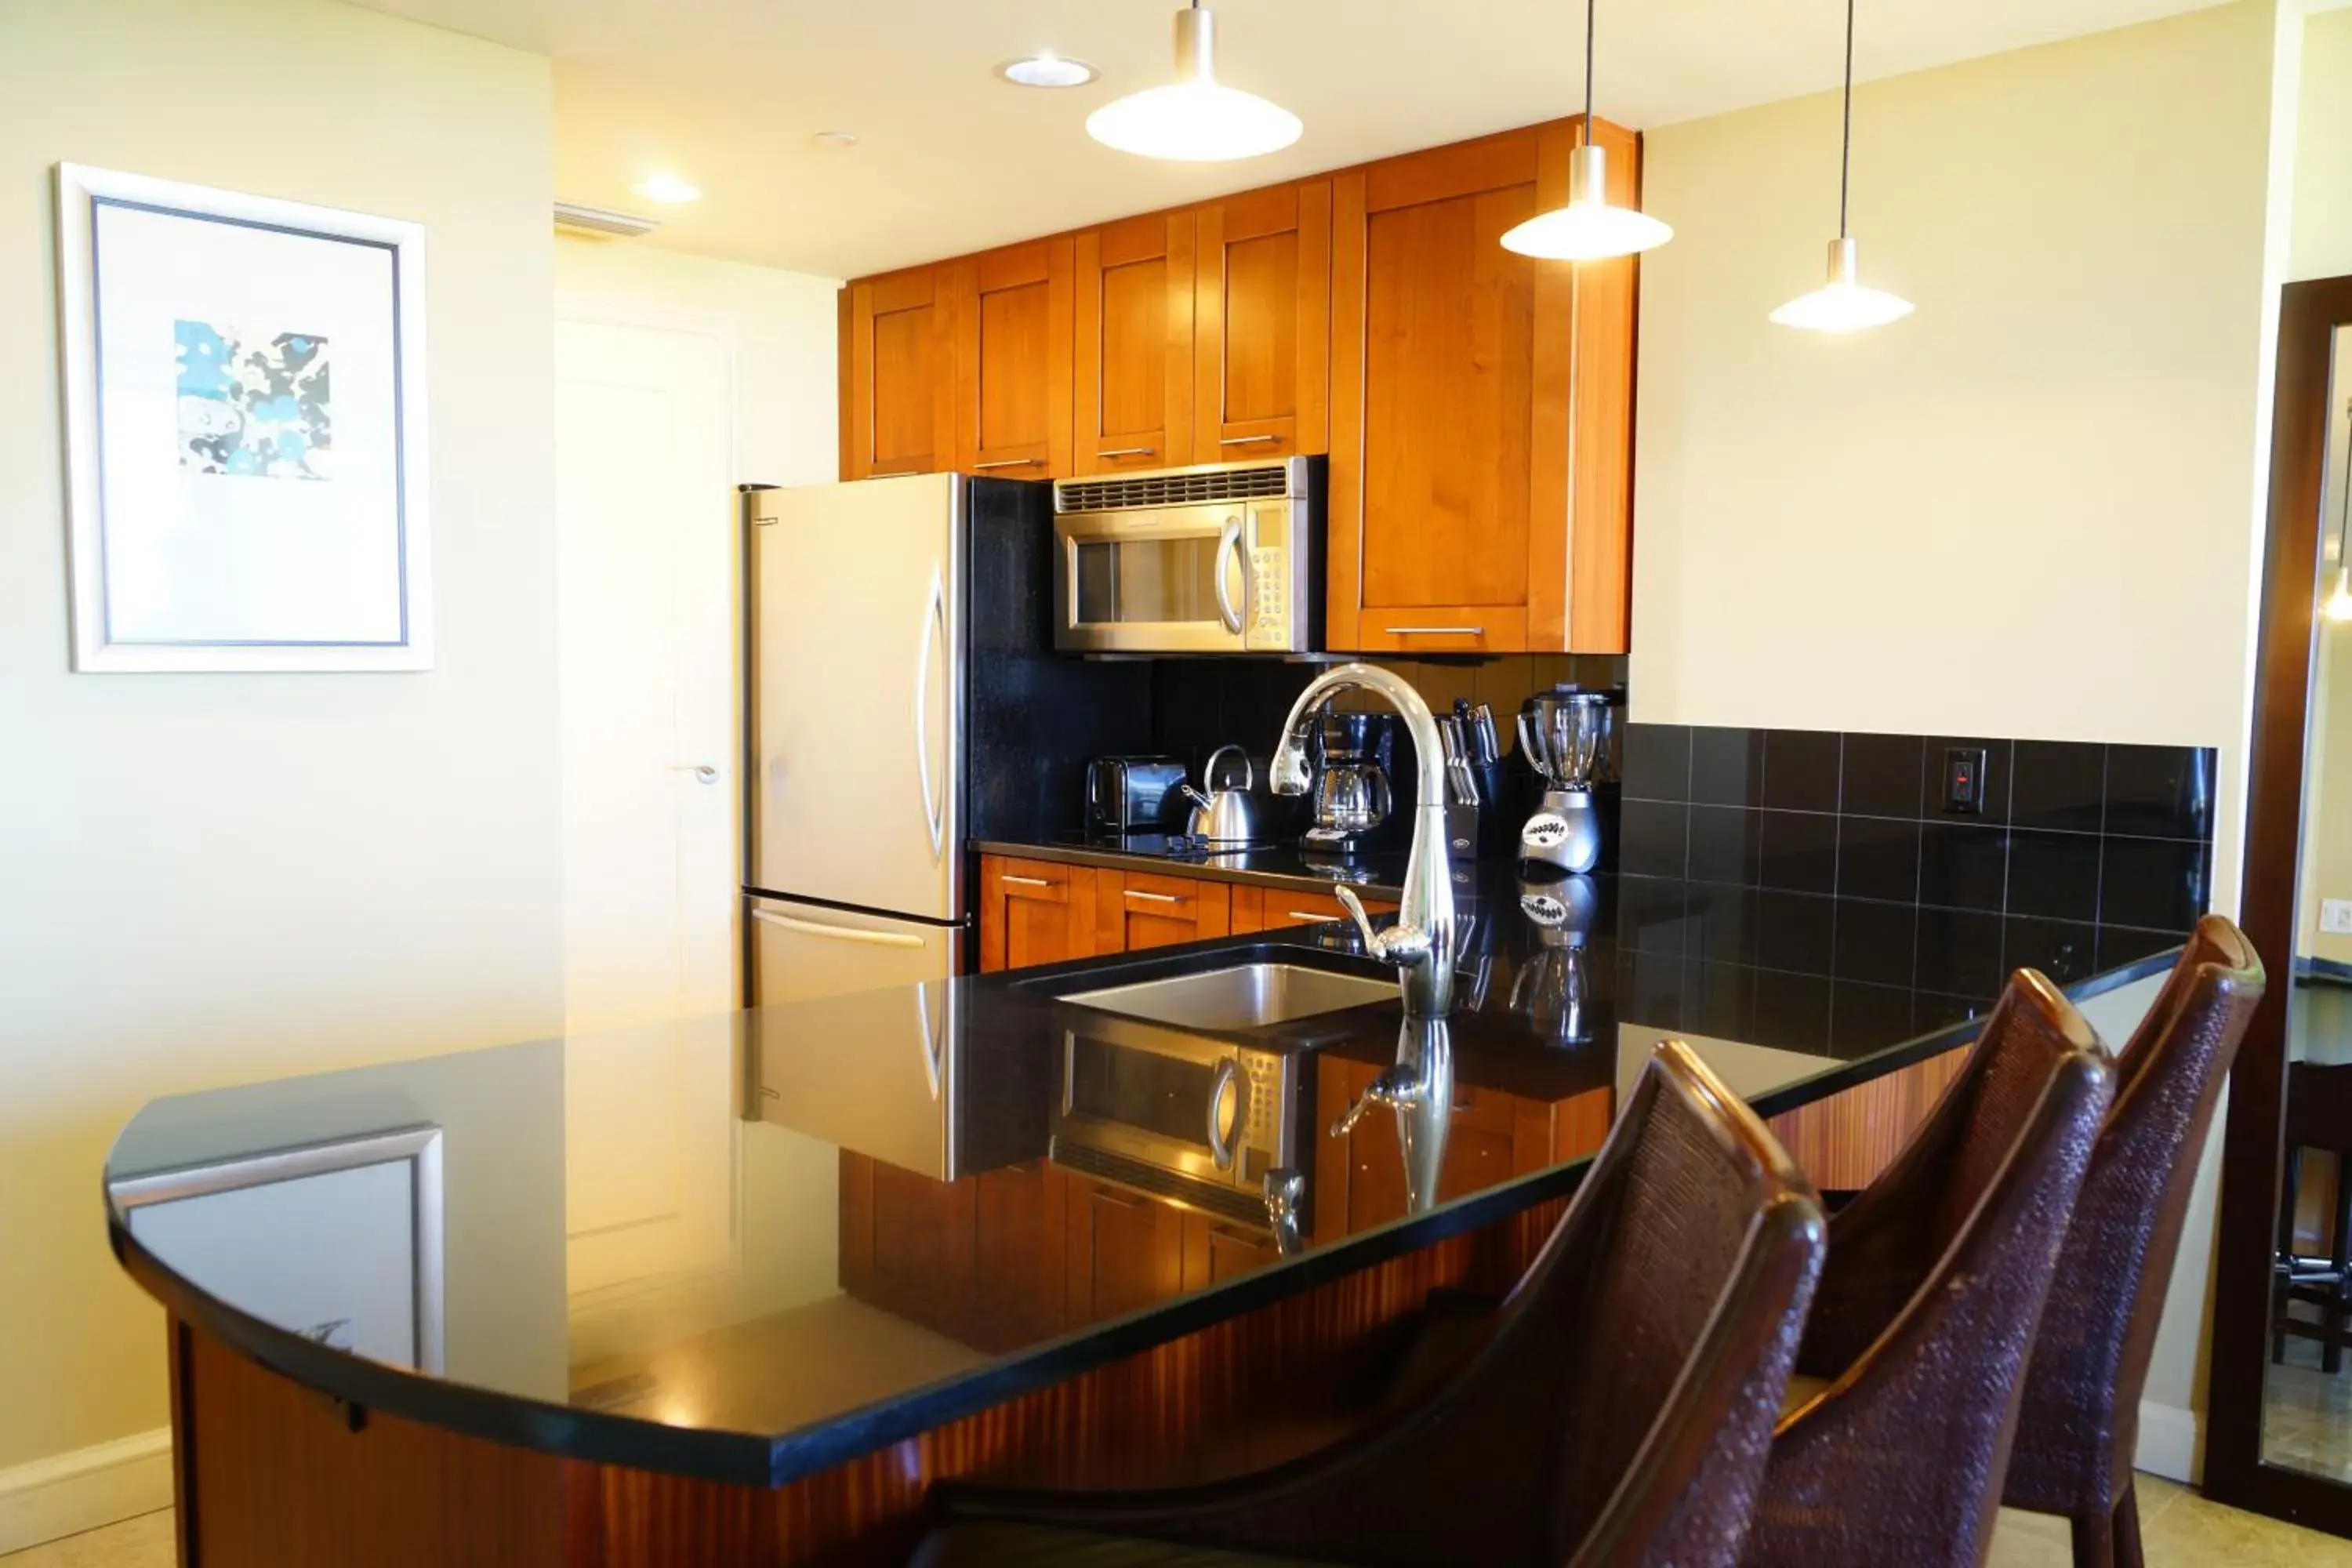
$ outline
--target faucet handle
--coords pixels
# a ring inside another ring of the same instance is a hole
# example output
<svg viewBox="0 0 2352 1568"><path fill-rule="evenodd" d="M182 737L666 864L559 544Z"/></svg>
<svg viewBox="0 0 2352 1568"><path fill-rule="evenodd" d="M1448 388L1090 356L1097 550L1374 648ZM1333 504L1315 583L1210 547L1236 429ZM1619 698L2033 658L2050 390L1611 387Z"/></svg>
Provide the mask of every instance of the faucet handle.
<svg viewBox="0 0 2352 1568"><path fill-rule="evenodd" d="M1355 922L1367 952L1377 954L1381 952L1380 939L1373 927L1368 912L1352 889L1341 883L1334 888L1335 897Z"/></svg>

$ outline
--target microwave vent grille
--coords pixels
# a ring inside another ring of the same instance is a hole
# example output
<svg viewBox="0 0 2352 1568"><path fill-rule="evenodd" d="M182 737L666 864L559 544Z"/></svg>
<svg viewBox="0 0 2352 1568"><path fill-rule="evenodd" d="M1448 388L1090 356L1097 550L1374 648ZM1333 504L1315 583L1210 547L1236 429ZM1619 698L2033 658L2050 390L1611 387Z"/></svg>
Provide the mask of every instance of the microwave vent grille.
<svg viewBox="0 0 2352 1568"><path fill-rule="evenodd" d="M1293 493L1291 465L1286 462L1110 478L1056 481L1055 508L1058 513L1093 513L1214 503L1242 500L1286 496Z"/></svg>
<svg viewBox="0 0 2352 1568"><path fill-rule="evenodd" d="M1259 1231L1269 1228L1265 1200L1240 1189L1207 1182L1091 1145L1056 1137L1049 1145L1052 1163L1082 1174L1097 1177L1146 1194L1168 1199Z"/></svg>

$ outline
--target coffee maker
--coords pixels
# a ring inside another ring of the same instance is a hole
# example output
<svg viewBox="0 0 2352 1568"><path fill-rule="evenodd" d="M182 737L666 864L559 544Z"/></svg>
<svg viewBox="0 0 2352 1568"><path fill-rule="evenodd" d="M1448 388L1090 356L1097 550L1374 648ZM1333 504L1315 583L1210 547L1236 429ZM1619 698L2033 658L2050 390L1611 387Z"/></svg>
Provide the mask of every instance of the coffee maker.
<svg viewBox="0 0 2352 1568"><path fill-rule="evenodd" d="M1587 690L1567 683L1528 698L1517 716L1517 735L1522 755L1544 783L1538 806L1522 829L1518 854L1522 863L1571 874L1589 872L1600 863L1602 847L1602 823L1595 791L1618 780L1618 718L1622 703L1622 690Z"/></svg>
<svg viewBox="0 0 2352 1568"><path fill-rule="evenodd" d="M1410 789L1411 771L1398 772L1397 754L1402 727L1394 714L1325 710L1318 722L1316 750L1317 773L1313 795L1313 824L1302 837L1302 848L1310 855L1344 858L1396 848L1410 837L1412 799L1398 800L1399 779Z"/></svg>

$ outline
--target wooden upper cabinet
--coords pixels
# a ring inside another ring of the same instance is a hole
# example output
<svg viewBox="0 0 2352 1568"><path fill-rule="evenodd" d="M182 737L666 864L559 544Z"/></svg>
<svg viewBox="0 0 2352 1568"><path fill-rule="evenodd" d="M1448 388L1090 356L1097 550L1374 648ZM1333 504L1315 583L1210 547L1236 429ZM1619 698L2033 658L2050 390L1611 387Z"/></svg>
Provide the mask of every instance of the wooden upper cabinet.
<svg viewBox="0 0 2352 1568"><path fill-rule="evenodd" d="M1063 237L1019 245L948 264L952 320L954 466L965 471L1016 478L1052 478L1069 474L1072 420L1073 242Z"/></svg>
<svg viewBox="0 0 2352 1568"><path fill-rule="evenodd" d="M1130 219L1081 233L1075 237L1076 305L1073 469L1080 474L1169 468L1192 461L1193 405L1194 216L1186 213Z"/></svg>
<svg viewBox="0 0 2352 1568"><path fill-rule="evenodd" d="M1348 172L1333 180L1332 363L1328 633L1333 649L1420 652L1623 651L1626 646L1634 262L1538 263L1502 248L1501 235L1526 217L1565 202L1572 123L1502 133ZM1629 132L1596 124L1611 153L1613 200L1638 202L1638 141Z"/></svg>
<svg viewBox="0 0 2352 1568"><path fill-rule="evenodd" d="M954 449L950 397L950 360L936 270L925 268L851 283L842 293L842 477L846 479L939 470L951 466Z"/></svg>
<svg viewBox="0 0 2352 1568"><path fill-rule="evenodd" d="M1322 453L1328 449L1331 283L1331 181L1315 180L1240 195L1201 207L1196 216L1197 280L1193 310L1193 461L1207 463Z"/></svg>

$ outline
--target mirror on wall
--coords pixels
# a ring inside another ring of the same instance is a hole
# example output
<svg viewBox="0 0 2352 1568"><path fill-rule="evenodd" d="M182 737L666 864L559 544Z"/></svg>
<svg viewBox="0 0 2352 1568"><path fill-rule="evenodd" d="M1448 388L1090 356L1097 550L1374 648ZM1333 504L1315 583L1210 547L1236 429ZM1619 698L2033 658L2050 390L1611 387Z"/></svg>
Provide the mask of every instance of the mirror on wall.
<svg viewBox="0 0 2352 1568"><path fill-rule="evenodd" d="M2352 327L2335 331L2321 521L2323 531L2305 752L2294 971L2287 996L2284 1127L2267 1365L2262 1410L2261 1458L2264 1464L2352 1484L2352 588L2346 546L2352 513Z"/></svg>

